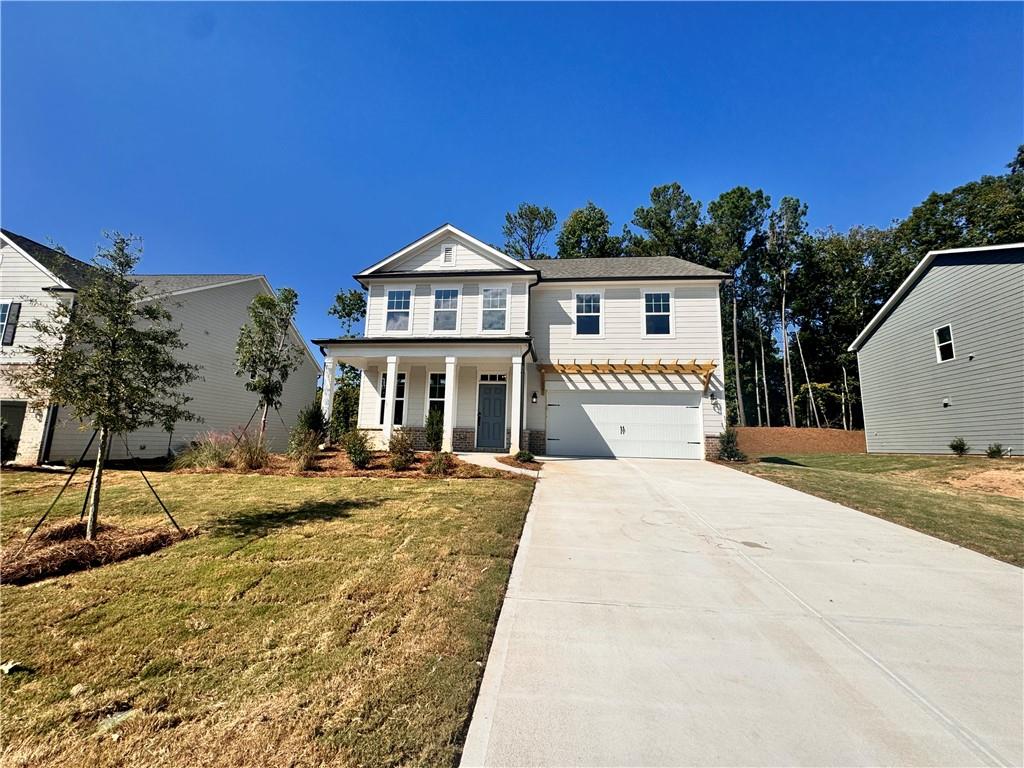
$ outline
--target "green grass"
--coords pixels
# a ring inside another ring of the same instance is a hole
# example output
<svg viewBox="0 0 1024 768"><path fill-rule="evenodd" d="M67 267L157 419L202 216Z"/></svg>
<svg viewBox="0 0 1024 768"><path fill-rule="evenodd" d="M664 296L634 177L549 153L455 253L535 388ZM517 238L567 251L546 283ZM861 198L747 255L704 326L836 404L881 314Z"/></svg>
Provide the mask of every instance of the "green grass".
<svg viewBox="0 0 1024 768"><path fill-rule="evenodd" d="M994 460L978 457L855 455L790 455L762 458L760 462L737 466L741 470L897 523L1019 566L1024 566L1024 462L1013 460Z"/></svg>
<svg viewBox="0 0 1024 768"><path fill-rule="evenodd" d="M2 761L4 765L178 766L449 765L456 760L533 485L526 479L426 480L296 478L258 475L153 473L152 480L182 526L200 526L202 535L147 556L23 587L2 586L2 657L28 665L33 672L0 676L3 710ZM6 545L22 538L64 481L63 475L3 472L1 536ZM104 481L106 522L143 527L166 524L139 476L129 472L109 472ZM85 478L53 513L57 521L78 515ZM104 716L131 708L135 713L104 735L96 735Z"/></svg>

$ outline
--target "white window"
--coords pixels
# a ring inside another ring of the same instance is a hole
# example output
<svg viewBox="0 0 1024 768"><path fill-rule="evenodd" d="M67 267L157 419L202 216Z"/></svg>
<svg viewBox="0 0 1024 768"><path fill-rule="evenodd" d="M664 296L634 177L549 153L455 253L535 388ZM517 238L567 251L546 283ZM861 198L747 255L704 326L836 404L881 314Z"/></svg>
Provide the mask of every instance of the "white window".
<svg viewBox="0 0 1024 768"><path fill-rule="evenodd" d="M18 302L14 302L8 299L0 299L0 343L4 346L12 346L17 329L22 303Z"/></svg>
<svg viewBox="0 0 1024 768"><path fill-rule="evenodd" d="M404 411L406 384L406 373L398 373L393 420L393 425L402 425L404 422ZM380 397L381 395L379 422L383 426L384 420L387 385L387 373L381 373L380 382Z"/></svg>
<svg viewBox="0 0 1024 768"><path fill-rule="evenodd" d="M671 295L670 292L644 292L644 336L672 335L671 313Z"/></svg>
<svg viewBox="0 0 1024 768"><path fill-rule="evenodd" d="M0 303L0 337L1 339L5 330L10 307L10 302L4 301Z"/></svg>
<svg viewBox="0 0 1024 768"><path fill-rule="evenodd" d="M953 339L951 331L951 326L947 325L935 329L934 333L937 361L942 362L954 359L955 355Z"/></svg>
<svg viewBox="0 0 1024 768"><path fill-rule="evenodd" d="M481 287L482 306L481 331L506 331L508 327L508 298L509 288L504 287Z"/></svg>
<svg viewBox="0 0 1024 768"><path fill-rule="evenodd" d="M602 293L598 292L577 292L575 296L575 316L576 320L575 331L575 336L598 336L602 335L601 320Z"/></svg>
<svg viewBox="0 0 1024 768"><path fill-rule="evenodd" d="M442 247L442 264L448 266L454 265L455 261L455 248L454 244L444 244Z"/></svg>
<svg viewBox="0 0 1024 768"><path fill-rule="evenodd" d="M479 380L480 382L503 383L507 381L507 374L491 373L487 374L480 374Z"/></svg>
<svg viewBox="0 0 1024 768"><path fill-rule="evenodd" d="M385 330L389 332L408 332L411 327L410 317L411 313L411 299L412 293L410 289L390 289L387 293L387 306Z"/></svg>
<svg viewBox="0 0 1024 768"><path fill-rule="evenodd" d="M455 288L435 288L433 302L433 331L438 332L456 331L458 327L459 297L459 290Z"/></svg>
<svg viewBox="0 0 1024 768"><path fill-rule="evenodd" d="M428 397L427 411L427 415L435 411L443 413L444 409L446 378L445 373L429 373L427 397Z"/></svg>

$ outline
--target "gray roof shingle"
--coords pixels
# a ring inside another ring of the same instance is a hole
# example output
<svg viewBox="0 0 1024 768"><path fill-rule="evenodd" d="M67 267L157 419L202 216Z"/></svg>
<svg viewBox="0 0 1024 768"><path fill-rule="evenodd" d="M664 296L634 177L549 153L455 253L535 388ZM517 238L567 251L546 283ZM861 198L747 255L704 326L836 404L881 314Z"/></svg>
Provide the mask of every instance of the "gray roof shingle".
<svg viewBox="0 0 1024 768"><path fill-rule="evenodd" d="M211 286L222 283L259 278L258 274L135 274L131 276L149 293L155 295Z"/></svg>
<svg viewBox="0 0 1024 768"><path fill-rule="evenodd" d="M687 279L726 279L729 275L710 268L670 256L630 257L523 260L523 264L539 271L541 280L622 279L653 279L664 278Z"/></svg>
<svg viewBox="0 0 1024 768"><path fill-rule="evenodd" d="M3 228L0 233L28 254L58 278L74 289L82 288L88 281L95 270L93 266L52 248L25 237Z"/></svg>

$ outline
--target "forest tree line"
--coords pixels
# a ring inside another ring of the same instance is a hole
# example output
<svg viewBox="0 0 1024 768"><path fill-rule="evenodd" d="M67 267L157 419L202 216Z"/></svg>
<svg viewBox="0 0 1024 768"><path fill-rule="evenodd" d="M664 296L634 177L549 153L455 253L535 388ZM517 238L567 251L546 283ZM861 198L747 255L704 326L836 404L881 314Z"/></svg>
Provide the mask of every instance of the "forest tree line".
<svg viewBox="0 0 1024 768"><path fill-rule="evenodd" d="M1024 242L1024 144L1002 175L985 176L946 192L933 192L906 217L885 228L857 225L842 233L830 227L811 232L807 223L808 203L787 195L775 201L764 191L739 185L704 205L676 182L652 188L649 204L637 207L631 222L615 235L607 213L592 202L571 212L557 229L556 215L550 208L525 202L505 216L503 251L519 259L673 256L707 266L733 276L722 288L722 319L726 390L730 423L745 425L862 428L856 355L846 348L929 250ZM546 252L553 233L554 254Z"/></svg>

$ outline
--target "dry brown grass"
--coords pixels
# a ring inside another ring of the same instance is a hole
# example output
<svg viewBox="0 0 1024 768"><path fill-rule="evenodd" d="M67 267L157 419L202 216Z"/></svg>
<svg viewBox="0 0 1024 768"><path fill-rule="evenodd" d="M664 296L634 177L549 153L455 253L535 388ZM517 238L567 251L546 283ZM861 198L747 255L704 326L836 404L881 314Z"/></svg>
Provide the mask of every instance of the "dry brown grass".
<svg viewBox="0 0 1024 768"><path fill-rule="evenodd" d="M201 527L202 535L142 557L21 587L1 586L3 657L25 664L32 671L0 676L3 705L2 763L13 766L195 766L450 765L456 761L533 484L525 478L419 480L339 477L313 478L224 473L206 474L153 473L150 477L182 525ZM20 538L53 497L55 478L37 473L4 472L0 544ZM124 527L156 527L165 523L138 474L111 472L105 522ZM75 483L53 515L77 518L85 483ZM111 715L129 715L111 728Z"/></svg>

